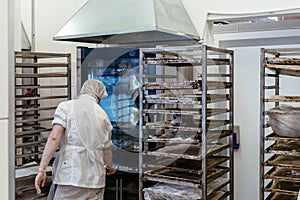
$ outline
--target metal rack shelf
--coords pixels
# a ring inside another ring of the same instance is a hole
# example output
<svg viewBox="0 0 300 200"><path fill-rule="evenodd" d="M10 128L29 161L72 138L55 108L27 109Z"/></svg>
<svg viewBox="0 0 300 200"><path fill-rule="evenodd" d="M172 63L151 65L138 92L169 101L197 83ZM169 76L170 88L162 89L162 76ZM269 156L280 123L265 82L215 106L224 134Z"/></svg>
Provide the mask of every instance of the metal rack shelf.
<svg viewBox="0 0 300 200"><path fill-rule="evenodd" d="M38 107L28 108L17 108L16 107L15 112L21 112L36 111L47 110L51 110L56 109L56 106L44 107L40 107L36 106Z"/></svg>
<svg viewBox="0 0 300 200"><path fill-rule="evenodd" d="M291 138L281 137L274 133L274 132L270 133L272 134L266 135L265 140L269 140L280 141L286 142L295 141L300 142L300 138Z"/></svg>
<svg viewBox="0 0 300 200"><path fill-rule="evenodd" d="M165 168L182 170L182 171L201 174L201 160L189 160L188 164L185 159L164 158L163 158L154 161L143 164L143 167L148 168ZM214 155L207 158L207 166L208 168L212 168L217 166L229 160L230 159L228 156L224 156Z"/></svg>
<svg viewBox="0 0 300 200"><path fill-rule="evenodd" d="M146 126L147 128L152 129L172 130L191 131L201 132L202 130L202 126L201 122L198 122L192 121L180 124L173 124L169 121L157 121L159 122L151 123L147 123ZM225 126L231 123L229 120L209 120L211 121L207 121L207 129L214 129L216 128Z"/></svg>
<svg viewBox="0 0 300 200"><path fill-rule="evenodd" d="M18 68L47 68L52 67L50 68L60 67L58 68L63 67L68 67L68 63L16 63L15 67Z"/></svg>
<svg viewBox="0 0 300 200"><path fill-rule="evenodd" d="M275 192L271 194L266 200L281 200L285 199L290 200L297 200L297 196L299 195L296 195L284 194Z"/></svg>
<svg viewBox="0 0 300 200"><path fill-rule="evenodd" d="M192 144L188 144L182 143L184 144L175 144L171 146L166 146L161 148L155 149L148 149L150 150L144 152L143 154L146 155L150 155L163 157L170 158L180 158L192 160L202 160L201 150L201 146ZM209 149L207 153L207 156L215 154L229 148L230 144L226 143L228 144L212 144L207 147Z"/></svg>
<svg viewBox="0 0 300 200"><path fill-rule="evenodd" d="M200 108L190 108L192 109L187 108L183 108L179 110L180 109L172 108L165 108L163 109L145 109L144 108L143 113L160 114L169 114L173 115L174 114L187 115L191 115L201 117L201 113L199 109ZM217 115L224 114L230 111L227 109L207 109L207 116L212 116Z"/></svg>
<svg viewBox="0 0 300 200"><path fill-rule="evenodd" d="M295 104L300 103L300 98L299 93L292 93L288 96L284 94L285 89L280 84L286 79L292 76L296 81L296 77L300 77L300 49L292 48L287 49L261 49L261 92L260 96L261 100L260 119L260 130L261 142L260 159L261 163L260 170L260 199L263 200L296 199L299 191L300 183L299 174L300 176L300 138L292 137L286 137L280 136L283 132L277 132L276 134L268 122L269 115L267 111L272 108L285 104Z"/></svg>
<svg viewBox="0 0 300 200"><path fill-rule="evenodd" d="M162 169L146 171L143 178L148 180L166 183L183 185L188 186L201 187L202 185L201 174L197 173L192 173L182 172L182 170L181 170L162 168ZM208 184L214 181L215 179L220 177L224 175L229 172L229 168L223 167L214 167L216 168L212 168L208 169L207 178L207 182Z"/></svg>
<svg viewBox="0 0 300 200"><path fill-rule="evenodd" d="M300 156L300 143L296 141L288 141L284 142L280 141L278 141L266 148L265 153L273 153L279 155L285 155Z"/></svg>
<svg viewBox="0 0 300 200"><path fill-rule="evenodd" d="M274 168L267 173L264 177L267 178L282 181L300 182L299 176L300 172L300 169L293 169L285 168L277 167L279 168Z"/></svg>
<svg viewBox="0 0 300 200"><path fill-rule="evenodd" d="M298 182L280 181L275 180L275 181L269 184L265 189L266 192L278 193L292 195L298 195L299 190L300 186L300 183Z"/></svg>
<svg viewBox="0 0 300 200"><path fill-rule="evenodd" d="M21 101L34 100L42 100L53 99L68 98L68 95L64 95L50 96L37 96L29 97L22 95L16 95L15 99L16 101L20 101L21 99Z"/></svg>
<svg viewBox="0 0 300 200"><path fill-rule="evenodd" d="M33 89L37 88L44 89L61 88L67 88L70 86L66 85L15 85L15 89L25 89L29 88Z"/></svg>
<svg viewBox="0 0 300 200"><path fill-rule="evenodd" d="M285 96L275 95L270 97L264 100L267 102L300 102L300 96Z"/></svg>
<svg viewBox="0 0 300 200"><path fill-rule="evenodd" d="M202 59L182 59L181 60L180 55L177 54L175 58L148 58L145 60L145 64L150 65L165 65L178 67L187 66L191 66L202 65L203 63ZM229 65L230 63L230 59L213 58L211 59L205 59L206 64L209 65ZM164 55L166 55L165 53Z"/></svg>
<svg viewBox="0 0 300 200"><path fill-rule="evenodd" d="M49 132L53 129L51 128L42 128L38 129L35 129L26 131L22 131L18 132L15 133L16 137L24 136L28 136L37 134L38 133Z"/></svg>
<svg viewBox="0 0 300 200"><path fill-rule="evenodd" d="M202 95L200 94L191 94L177 95L169 93L166 94L148 95L144 97L146 97L146 101L147 103L158 104L195 104L202 105ZM207 100L206 98L207 103L214 103L231 100L229 95L211 94L207 94Z"/></svg>
<svg viewBox="0 0 300 200"><path fill-rule="evenodd" d="M59 72L55 73L45 73L35 74L29 73L15 74L15 77L18 78L51 78L64 77L68 77L68 73L64 72L59 73Z"/></svg>
<svg viewBox="0 0 300 200"><path fill-rule="evenodd" d="M199 140L201 139L197 138L202 136L200 134L200 136L193 134L194 138L192 136L186 135L172 136L174 135L169 136L164 134L159 134L161 135L154 135L147 138L143 138L143 142L155 142L160 143L177 144L175 143L184 144L199 144ZM227 130L218 131L207 131L207 136L206 134L207 142L213 142L219 139L225 138L232 135L232 132Z"/></svg>
<svg viewBox="0 0 300 200"><path fill-rule="evenodd" d="M169 90L192 89L197 89L201 90L202 85L202 81L200 80L195 80L197 81L193 81L175 82L148 82L144 83L144 85L145 89L150 90ZM228 82L222 82L212 81L208 81L207 84L207 89L210 90L224 89L232 87L232 83Z"/></svg>
<svg viewBox="0 0 300 200"><path fill-rule="evenodd" d="M15 165L16 175L15 179L16 185L16 199L22 199L25 193L30 191L34 192L34 188L31 181L37 173L38 164L41 158L47 136L52 130L51 124L54 112L59 102L66 100L71 98L71 65L70 54L50 53L28 52L15 52L15 153ZM46 73L45 71L52 71ZM52 84L53 81L57 83Z"/></svg>
<svg viewBox="0 0 300 200"><path fill-rule="evenodd" d="M216 199L233 199L233 70L233 51L215 48L204 45L200 46L151 48L140 50L140 78L142 98L140 97L140 134L139 144L140 154L140 199L143 199L143 191L151 190L153 184L160 183L198 188L201 200ZM222 74L215 73L221 66ZM157 73L148 75L149 71Z"/></svg>

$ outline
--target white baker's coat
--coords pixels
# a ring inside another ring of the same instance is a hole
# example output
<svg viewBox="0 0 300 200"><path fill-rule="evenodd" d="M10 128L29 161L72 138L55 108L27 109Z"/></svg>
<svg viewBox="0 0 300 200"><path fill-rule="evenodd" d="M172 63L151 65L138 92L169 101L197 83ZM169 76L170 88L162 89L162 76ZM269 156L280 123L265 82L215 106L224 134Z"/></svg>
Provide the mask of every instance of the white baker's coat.
<svg viewBox="0 0 300 200"><path fill-rule="evenodd" d="M62 144L60 148L60 155L58 160L55 174L53 180L53 184L70 185L78 187L93 188L100 188L105 187L105 174L103 154L103 148L111 147L111 134L112 126L107 115L103 109L99 106L94 98L88 95L82 95L76 100L72 100L60 103L56 110L52 124L60 124L65 128L65 132L62 138Z"/></svg>

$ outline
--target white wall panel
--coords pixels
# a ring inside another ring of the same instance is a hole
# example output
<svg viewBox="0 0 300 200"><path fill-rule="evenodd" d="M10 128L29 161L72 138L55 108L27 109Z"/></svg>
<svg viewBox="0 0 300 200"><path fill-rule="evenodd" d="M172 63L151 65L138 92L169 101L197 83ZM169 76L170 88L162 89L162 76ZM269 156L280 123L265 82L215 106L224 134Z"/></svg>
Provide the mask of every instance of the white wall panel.
<svg viewBox="0 0 300 200"><path fill-rule="evenodd" d="M8 64L8 50L9 46L8 39L8 5L7 0L1 0L0 13L0 42L1 46L0 51L0 67L1 71L0 76L1 83L0 92L1 96L0 111L0 119L3 118L7 118L8 116Z"/></svg>
<svg viewBox="0 0 300 200"><path fill-rule="evenodd" d="M235 150L234 171L234 186L235 199L240 200L259 200L259 172L260 162L259 158L260 146L260 129L259 131L260 104L260 48L289 48L300 47L300 41L295 39L293 45L291 40L288 45L284 44L285 40L279 40L282 38L291 37L291 38L300 36L300 29L297 30L283 30L275 31L253 32L242 33L220 34L216 35L215 40L215 45L224 44L229 46L234 52L235 59L234 64L235 68L234 75L234 88L235 92L234 96L235 108L235 124L240 126L240 149ZM300 93L300 87L293 87L295 84L294 78L285 80L281 86L286 90L287 94L295 94L295 92ZM276 38L283 43L279 44L277 41L275 46L271 44L269 38ZM249 43L243 43L243 46L235 41L248 39ZM261 41L261 43L253 42L254 40ZM233 46L237 43L238 47ZM300 84L299 79L297 85Z"/></svg>
<svg viewBox="0 0 300 200"><path fill-rule="evenodd" d="M0 187L1 199L6 200L12 200L10 199L9 198L9 175L8 170L9 172L9 166L8 162L9 158L8 146L8 120L0 120L0 131L1 135L0 150L0 158L1 162L0 167L0 178L1 176Z"/></svg>

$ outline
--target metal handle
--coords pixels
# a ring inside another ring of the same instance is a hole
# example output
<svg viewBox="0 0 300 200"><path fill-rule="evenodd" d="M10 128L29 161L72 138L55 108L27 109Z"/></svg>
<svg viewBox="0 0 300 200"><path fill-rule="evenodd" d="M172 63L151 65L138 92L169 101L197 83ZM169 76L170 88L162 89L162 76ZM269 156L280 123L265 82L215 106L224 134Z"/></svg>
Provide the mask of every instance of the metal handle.
<svg viewBox="0 0 300 200"><path fill-rule="evenodd" d="M120 200L122 200L123 187L122 186L122 179L120 179Z"/></svg>
<svg viewBox="0 0 300 200"><path fill-rule="evenodd" d="M119 190L119 185L117 177L116 179L116 200L118 200L119 192L118 194Z"/></svg>

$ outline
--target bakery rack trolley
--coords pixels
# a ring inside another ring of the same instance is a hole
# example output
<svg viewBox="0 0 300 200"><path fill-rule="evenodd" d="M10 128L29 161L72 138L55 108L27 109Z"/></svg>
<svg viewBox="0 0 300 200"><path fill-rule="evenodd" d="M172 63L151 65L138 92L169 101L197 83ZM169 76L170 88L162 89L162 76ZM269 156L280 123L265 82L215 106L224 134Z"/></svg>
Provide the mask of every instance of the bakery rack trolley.
<svg viewBox="0 0 300 200"><path fill-rule="evenodd" d="M139 199L163 198L172 199L177 195L187 196L191 199L233 199L233 68L233 51L225 49L211 47L206 45L184 46L145 48L140 50L140 83L139 108L140 112L139 125L139 167L140 187ZM162 188L167 189L162 192ZM164 196L160 195L169 195L169 197Z"/></svg>
<svg viewBox="0 0 300 200"><path fill-rule="evenodd" d="M269 110L284 104L299 105L300 101L299 90L297 95L297 88L295 84L284 84L285 80L299 81L298 77L300 77L300 48L294 48L264 49L261 49L260 102L260 200L278 200L287 199L292 200L296 200L299 191L300 185L300 138L292 137L282 136L285 132L275 132L268 122L270 118Z"/></svg>
<svg viewBox="0 0 300 200"><path fill-rule="evenodd" d="M37 173L39 164L45 143L48 136L52 129L51 124L56 106L62 101L71 99L71 54L67 53L58 53L36 52L23 51L21 52L15 52L15 173L16 199L20 199L29 198L38 199L44 195L37 195L34 186L34 178ZM51 175L51 166L47 170L48 175ZM46 183L52 182L50 180Z"/></svg>

